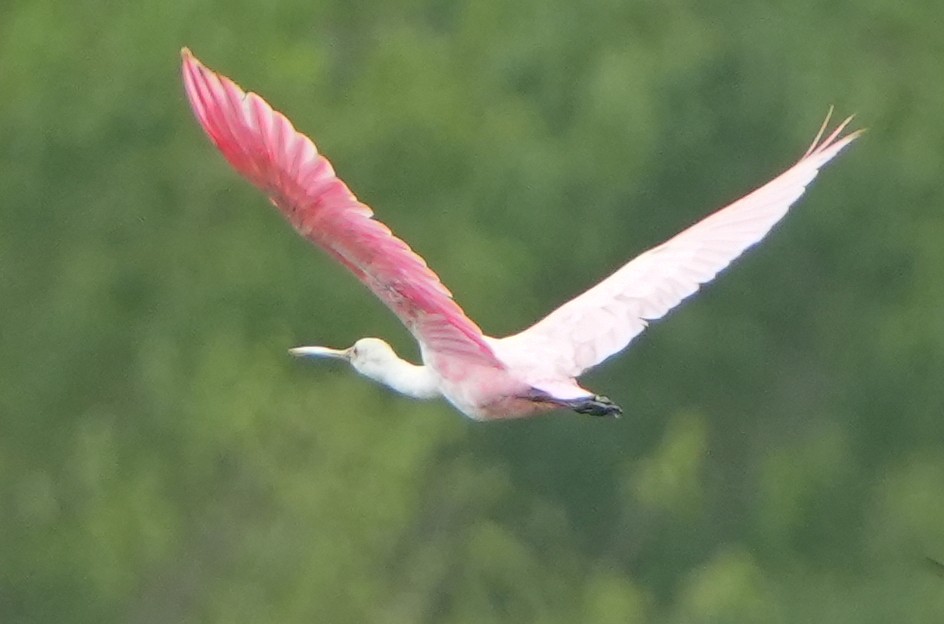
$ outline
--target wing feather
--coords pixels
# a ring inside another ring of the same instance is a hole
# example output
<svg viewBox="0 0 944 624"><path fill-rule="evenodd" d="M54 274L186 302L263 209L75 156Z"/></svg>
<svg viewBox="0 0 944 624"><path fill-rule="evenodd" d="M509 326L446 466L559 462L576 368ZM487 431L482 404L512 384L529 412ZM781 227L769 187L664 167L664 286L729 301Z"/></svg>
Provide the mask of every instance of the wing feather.
<svg viewBox="0 0 944 624"><path fill-rule="evenodd" d="M551 378L573 378L623 349L654 320L659 319L713 278L746 250L760 241L799 198L821 168L857 137L862 131L841 135L851 118L847 119L821 141L828 117L809 149L795 165L770 182L685 230L668 241L640 255L588 291L561 306L536 324L520 333L498 341L496 347L507 361L526 359L541 371L540 376Z"/></svg>
<svg viewBox="0 0 944 624"><path fill-rule="evenodd" d="M235 169L267 194L272 202L298 231L344 265L393 311L423 346L424 354L435 366L438 356L456 356L481 365L502 368L477 325L466 316L437 276L405 242L393 235L389 228L373 218L373 211L360 201L336 175L329 161L319 154L313 142L295 129L285 116L274 110L259 95L245 92L229 79L206 68L185 48L182 52L185 89L195 115L211 140Z"/></svg>

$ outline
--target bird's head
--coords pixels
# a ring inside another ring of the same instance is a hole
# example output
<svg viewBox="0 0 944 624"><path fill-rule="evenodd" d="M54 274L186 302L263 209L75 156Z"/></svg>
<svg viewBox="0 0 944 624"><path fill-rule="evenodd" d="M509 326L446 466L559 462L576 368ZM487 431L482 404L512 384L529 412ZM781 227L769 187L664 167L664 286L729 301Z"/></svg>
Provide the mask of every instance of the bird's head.
<svg viewBox="0 0 944 624"><path fill-rule="evenodd" d="M290 349L290 353L296 357L309 358L328 358L347 360L356 371L363 375L376 379L381 373L399 359L389 344L381 339L368 337L360 339L350 348L341 350L318 346L307 346Z"/></svg>

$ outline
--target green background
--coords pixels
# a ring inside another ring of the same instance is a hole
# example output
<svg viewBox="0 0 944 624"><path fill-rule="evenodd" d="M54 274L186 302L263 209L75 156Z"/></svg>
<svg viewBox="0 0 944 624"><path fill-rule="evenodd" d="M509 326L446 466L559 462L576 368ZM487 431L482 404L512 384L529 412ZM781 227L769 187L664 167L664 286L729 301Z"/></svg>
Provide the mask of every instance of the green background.
<svg viewBox="0 0 944 624"><path fill-rule="evenodd" d="M944 560L944 89L944 3L924 1L469 0L96 1L6 0L0 6L0 623L28 622L735 623L944 622L944 578L925 558ZM627 409L618 422L563 414L526 421L484 424L465 420L443 402L419 403L392 394L338 365L292 362L285 349L303 343L344 347L363 335L380 335L414 358L413 340L367 290L296 236L212 148L189 112L179 80L179 49L186 44L209 65L261 94L315 139L353 189L434 267L472 317L491 335L514 333L657 242L777 174L802 154L831 104L870 131L826 170L781 228L706 291L583 381Z"/></svg>

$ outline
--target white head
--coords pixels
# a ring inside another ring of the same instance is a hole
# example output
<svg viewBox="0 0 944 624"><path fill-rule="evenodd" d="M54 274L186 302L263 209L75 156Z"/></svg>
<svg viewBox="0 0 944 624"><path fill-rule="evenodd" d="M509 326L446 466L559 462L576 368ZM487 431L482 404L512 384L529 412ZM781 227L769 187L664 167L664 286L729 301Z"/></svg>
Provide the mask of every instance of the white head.
<svg viewBox="0 0 944 624"><path fill-rule="evenodd" d="M347 360L359 374L376 379L395 362L400 360L390 345L381 339L368 337L358 340L354 345L347 349L341 350L317 346L309 346L290 349L291 354L297 357L314 358L331 358Z"/></svg>
<svg viewBox="0 0 944 624"><path fill-rule="evenodd" d="M388 343L377 338L365 338L358 340L351 348L340 350L317 346L298 347L290 350L291 354L297 357L314 358L333 358L347 360L358 373L384 384L401 393L418 398L430 398L439 395L438 380L426 367L414 365L399 358Z"/></svg>

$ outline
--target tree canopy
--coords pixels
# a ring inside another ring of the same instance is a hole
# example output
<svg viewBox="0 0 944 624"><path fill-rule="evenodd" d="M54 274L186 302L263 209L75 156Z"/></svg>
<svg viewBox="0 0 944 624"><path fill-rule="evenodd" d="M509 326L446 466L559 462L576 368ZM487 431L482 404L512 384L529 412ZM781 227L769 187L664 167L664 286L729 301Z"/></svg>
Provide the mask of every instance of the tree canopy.
<svg viewBox="0 0 944 624"><path fill-rule="evenodd" d="M744 2L553 0L221 1L6 0L0 20L0 622L117 622L646 623L939 622L944 616L944 388L944 158L943 3L868 0ZM285 354L299 343L347 346L365 334L381 336L415 359L411 337L370 293L284 225L262 196L236 176L206 140L187 107L178 75L181 46L265 98L314 139L354 191L431 263L473 319L493 336L516 332L644 250L776 175L803 153L831 104L870 131L824 171L780 228L708 288L584 381L626 408L624 419L602 421L567 413L526 421L483 424L465 420L443 402L419 403L393 395L339 366L302 365Z"/></svg>

